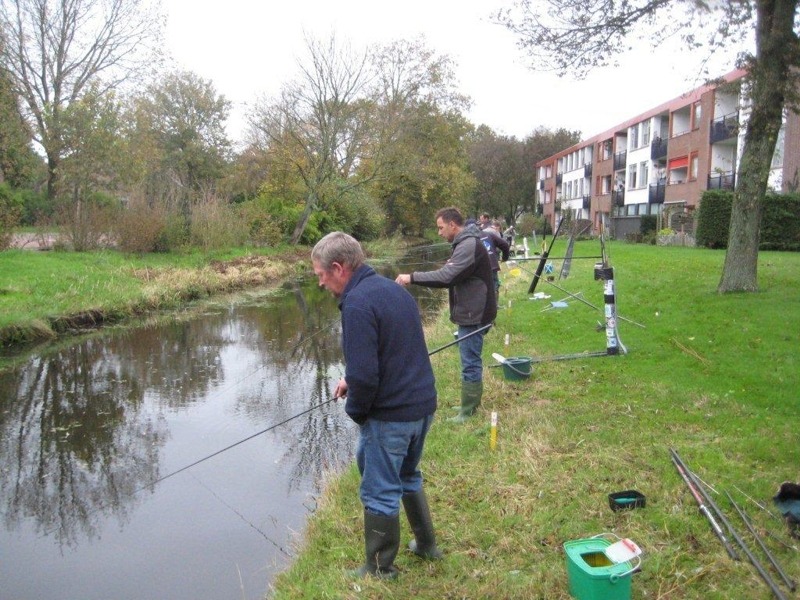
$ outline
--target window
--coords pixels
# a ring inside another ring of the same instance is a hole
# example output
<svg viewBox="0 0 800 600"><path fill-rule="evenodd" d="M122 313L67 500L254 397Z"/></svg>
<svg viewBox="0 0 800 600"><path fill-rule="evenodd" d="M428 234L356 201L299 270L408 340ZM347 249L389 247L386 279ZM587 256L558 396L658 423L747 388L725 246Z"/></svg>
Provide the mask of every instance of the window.
<svg viewBox="0 0 800 600"><path fill-rule="evenodd" d="M633 164L634 165L629 165L628 170L628 189L634 189L639 186L637 186L637 165Z"/></svg>
<svg viewBox="0 0 800 600"><path fill-rule="evenodd" d="M698 129L700 126L702 115L702 105L698 100L693 106L693 114L692 129Z"/></svg>
<svg viewBox="0 0 800 600"><path fill-rule="evenodd" d="M650 119L646 121L642 122L641 126L642 130L642 146L646 146L650 144L650 137L651 133L650 129L651 125Z"/></svg>
<svg viewBox="0 0 800 600"><path fill-rule="evenodd" d="M613 154L613 143L611 139L609 139L602 142L601 157L602 160L607 160L611 158Z"/></svg>
<svg viewBox="0 0 800 600"><path fill-rule="evenodd" d="M690 154L689 165L689 180L696 180L698 176L699 159L697 151Z"/></svg>
<svg viewBox="0 0 800 600"><path fill-rule="evenodd" d="M639 142L638 144L639 136L639 128L638 124L629 128L628 135L629 149L635 149L639 147Z"/></svg>
<svg viewBox="0 0 800 600"><path fill-rule="evenodd" d="M645 161L640 163L639 168L639 181L642 188L648 185L649 179L649 162Z"/></svg>

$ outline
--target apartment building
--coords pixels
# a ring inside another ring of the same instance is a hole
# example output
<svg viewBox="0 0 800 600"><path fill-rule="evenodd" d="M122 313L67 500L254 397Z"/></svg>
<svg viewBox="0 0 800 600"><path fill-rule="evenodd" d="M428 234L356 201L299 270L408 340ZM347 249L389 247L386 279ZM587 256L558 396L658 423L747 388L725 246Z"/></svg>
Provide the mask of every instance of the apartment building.
<svg viewBox="0 0 800 600"><path fill-rule="evenodd" d="M737 172L749 110L747 95L742 82L743 71L735 70L713 84L702 86L664 103L545 159L536 164L538 178L537 201L544 215L554 227L568 210L574 218L591 220L594 232L599 232L601 223L605 223L612 237L619 239L632 232L640 232L641 215L657 215L660 228L668 227L692 236L695 226L694 215L703 192L708 189L735 189ZM789 112L785 117L773 160L770 185L776 192L797 188L800 165L800 116Z"/></svg>

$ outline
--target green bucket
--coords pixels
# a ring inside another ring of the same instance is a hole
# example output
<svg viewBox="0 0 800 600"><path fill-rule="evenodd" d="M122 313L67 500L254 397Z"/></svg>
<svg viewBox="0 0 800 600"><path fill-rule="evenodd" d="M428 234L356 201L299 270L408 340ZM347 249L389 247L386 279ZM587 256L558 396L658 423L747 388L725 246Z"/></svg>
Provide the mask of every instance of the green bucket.
<svg viewBox="0 0 800 600"><path fill-rule="evenodd" d="M511 357L504 360L502 366L505 379L508 380L517 381L526 379L530 377L532 370L531 364L532 360L531 357Z"/></svg>
<svg viewBox="0 0 800 600"><path fill-rule="evenodd" d="M614 563L605 555L605 549L611 545L610 541L601 537L593 537L564 543L570 596L578 600L631 600L631 576L635 569L631 562Z"/></svg>

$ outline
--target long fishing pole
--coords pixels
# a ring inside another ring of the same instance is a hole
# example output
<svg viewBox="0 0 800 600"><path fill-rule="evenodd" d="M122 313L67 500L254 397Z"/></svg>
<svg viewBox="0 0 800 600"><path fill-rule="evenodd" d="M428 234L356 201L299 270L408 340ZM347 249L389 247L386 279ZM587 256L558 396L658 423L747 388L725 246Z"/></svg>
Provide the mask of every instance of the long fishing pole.
<svg viewBox="0 0 800 600"><path fill-rule="evenodd" d="M698 505L700 511L706 518L710 524L714 532L723 544L729 556L734 560L738 560L738 556L711 512L704 502L703 498L695 488L687 473L676 454L672 449L670 449L671 459L684 482L687 486Z"/></svg>
<svg viewBox="0 0 800 600"><path fill-rule="evenodd" d="M729 493L725 491L726 496L731 504L738 513L745 525L764 553L767 558L788 587L792 591L796 591L796 584L784 572L772 554L766 546L756 531L746 514L733 499Z"/></svg>
<svg viewBox="0 0 800 600"><path fill-rule="evenodd" d="M740 547L758 573L769 587L778 600L786 600L783 593L769 574L750 550L744 541L739 535L708 493L700 482L698 477L686 466L675 450L670 449L673 459L678 461L687 474L688 478L692 481L701 494L712 507L731 535Z"/></svg>
<svg viewBox="0 0 800 600"><path fill-rule="evenodd" d="M238 441L195 461L160 478L134 491L133 494L153 486L165 480L191 468L250 440L274 429L310 412L337 400L339 398L333 398L322 402L296 414ZM429 352L427 356L431 356L468 338L490 328L493 324L491 323L457 339L456 340Z"/></svg>
<svg viewBox="0 0 800 600"><path fill-rule="evenodd" d="M268 432L297 418L314 410L337 400L339 398L332 398L285 419L282 421L255 433L245 438L215 452L179 469L159 478L145 486L135 491L134 494L142 490L153 486L171 477L187 470L199 464L254 438Z"/></svg>
<svg viewBox="0 0 800 600"><path fill-rule="evenodd" d="M431 356L468 338L492 327L494 323L490 323L463 336L445 345L433 350L428 353L428 356Z"/></svg>
<svg viewBox="0 0 800 600"><path fill-rule="evenodd" d="M544 282L552 286L571 297L598 311L603 312L603 309L583 299L560 286L546 279L543 279ZM645 326L637 322L631 320L621 315L617 314L617 318L642 328L646 328ZM530 271L519 265L517 265L520 269L525 271L530 274Z"/></svg>
<svg viewBox="0 0 800 600"><path fill-rule="evenodd" d="M545 264L552 249L552 247L556 240L561 227L566 219L561 219L557 227L552 240L548 247L545 248L542 253L535 273L528 290L529 295L533 293L544 269Z"/></svg>

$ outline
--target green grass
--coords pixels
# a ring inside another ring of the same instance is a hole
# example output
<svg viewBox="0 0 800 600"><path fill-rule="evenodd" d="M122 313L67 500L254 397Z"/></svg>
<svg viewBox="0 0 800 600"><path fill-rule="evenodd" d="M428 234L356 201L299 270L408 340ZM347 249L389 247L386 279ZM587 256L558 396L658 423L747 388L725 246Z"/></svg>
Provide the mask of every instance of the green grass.
<svg viewBox="0 0 800 600"><path fill-rule="evenodd" d="M403 550L396 561L401 572L398 581L350 580L344 573L364 559L357 471L332 474L318 511L311 518L294 564L275 581L274 598L569 598L563 543L608 531L635 540L644 550L643 570L632 578L632 598L691 599L767 599L773 595L747 560L731 561L670 461L669 448L675 448L687 465L720 493L713 497L754 553L758 549L722 492L728 491L746 511L786 573L800 580L800 559L785 526L747 499L739 490L767 506L781 481L800 479L798 452L800 297L800 254L761 252L759 264L759 294L716 295L724 255L721 251L614 244L609 249L615 276L618 314L644 326L620 321L619 332L628 352L623 356L536 362L530 380L506 381L500 368L486 368L484 402L478 416L462 427L443 421L458 396L458 352L446 350L433 357L441 406L428 440L422 467L444 561L424 563ZM515 277L504 268L500 313L483 352L489 366L491 353L542 358L605 349L605 333L595 329L604 314L568 297L568 308L543 311L547 301L528 299L529 272ZM575 260L569 280L554 283L603 309L602 283L593 279L593 260ZM646 494L647 508L617 514L609 510L607 494L631 488ZM428 330L428 346L436 348L451 340L453 327L443 318ZM489 411L499 412L498 448L489 450ZM595 254L597 243L581 242L574 255ZM567 294L541 282L537 289L562 300ZM410 539L408 525L403 522L403 545ZM520 264L532 274L535 262Z"/></svg>
<svg viewBox="0 0 800 600"><path fill-rule="evenodd" d="M213 267L215 263L237 261L254 255L284 257L296 251L285 248L252 250L242 248L218 253L153 254L133 256L113 251L89 252L39 252L27 250L10 250L0 253L0 347L52 336L69 328L84 326L92 322L111 322L158 309L174 307L193 299L251 284L245 276L254 276L251 268L223 273ZM277 268L278 263L273 260L274 273L267 273L268 264L261 265L261 276L285 277L288 272Z"/></svg>

